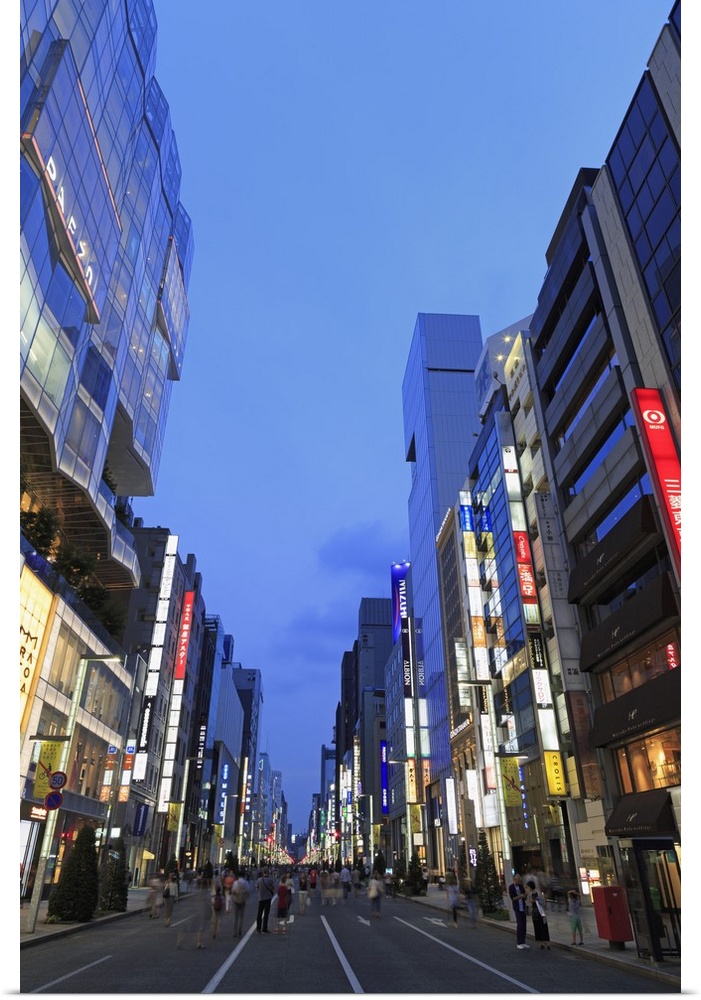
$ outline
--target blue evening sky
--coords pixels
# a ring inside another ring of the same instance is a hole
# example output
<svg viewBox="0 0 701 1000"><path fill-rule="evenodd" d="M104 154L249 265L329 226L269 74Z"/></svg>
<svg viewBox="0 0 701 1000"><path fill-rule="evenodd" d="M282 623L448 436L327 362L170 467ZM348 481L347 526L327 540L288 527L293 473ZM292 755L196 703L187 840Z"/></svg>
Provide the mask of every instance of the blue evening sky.
<svg viewBox="0 0 701 1000"><path fill-rule="evenodd" d="M209 0L155 0L158 23L157 77L169 104L182 164L181 200L193 220L195 255L189 294L191 318L181 384L175 385L155 498L134 500L135 514L180 534L180 554L195 553L207 608L235 638L235 659L264 674L263 749L281 773L295 833L306 827L312 793L320 790L321 744L332 745L342 654L353 646L361 597L390 597L390 563L409 557L407 518L410 471L404 460L401 385L417 312L477 313L484 338L533 312L546 268L546 249L579 167L602 165L672 4L670 0L454 0L333 3L329 0Z"/></svg>

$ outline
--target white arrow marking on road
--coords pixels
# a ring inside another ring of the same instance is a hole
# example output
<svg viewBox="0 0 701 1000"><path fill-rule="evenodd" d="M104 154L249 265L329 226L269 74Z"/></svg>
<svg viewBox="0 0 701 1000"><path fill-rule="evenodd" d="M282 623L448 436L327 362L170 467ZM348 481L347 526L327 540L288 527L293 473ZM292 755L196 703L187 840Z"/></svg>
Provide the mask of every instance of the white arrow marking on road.
<svg viewBox="0 0 701 1000"><path fill-rule="evenodd" d="M436 924L442 926L446 926L445 921L439 918L434 918L424 917L425 920L433 924Z"/></svg>
<svg viewBox="0 0 701 1000"><path fill-rule="evenodd" d="M370 922L369 919L364 918L358 915L357 919L368 926L370 926Z"/></svg>

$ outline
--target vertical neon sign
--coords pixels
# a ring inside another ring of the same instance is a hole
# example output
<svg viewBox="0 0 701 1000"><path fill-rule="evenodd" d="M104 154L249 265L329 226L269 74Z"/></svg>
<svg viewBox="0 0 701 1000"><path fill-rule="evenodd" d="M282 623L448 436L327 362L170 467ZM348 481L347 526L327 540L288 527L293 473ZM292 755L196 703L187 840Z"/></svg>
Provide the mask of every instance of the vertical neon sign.
<svg viewBox="0 0 701 1000"><path fill-rule="evenodd" d="M681 574L681 469L679 457L659 391L655 389L637 388L631 392L632 407L637 423L656 497L661 509L663 524L666 530L667 539L678 574Z"/></svg>

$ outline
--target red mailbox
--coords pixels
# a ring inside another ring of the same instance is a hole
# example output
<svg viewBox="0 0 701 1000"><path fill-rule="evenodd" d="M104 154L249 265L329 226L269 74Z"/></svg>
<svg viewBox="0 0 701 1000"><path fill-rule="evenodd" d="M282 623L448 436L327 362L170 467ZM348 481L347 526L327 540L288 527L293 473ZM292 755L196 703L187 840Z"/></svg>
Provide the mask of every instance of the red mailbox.
<svg viewBox="0 0 701 1000"><path fill-rule="evenodd" d="M609 941L611 948L625 948L624 942L634 940L625 891L623 887L613 886L600 886L592 888L592 895L598 933L599 937Z"/></svg>

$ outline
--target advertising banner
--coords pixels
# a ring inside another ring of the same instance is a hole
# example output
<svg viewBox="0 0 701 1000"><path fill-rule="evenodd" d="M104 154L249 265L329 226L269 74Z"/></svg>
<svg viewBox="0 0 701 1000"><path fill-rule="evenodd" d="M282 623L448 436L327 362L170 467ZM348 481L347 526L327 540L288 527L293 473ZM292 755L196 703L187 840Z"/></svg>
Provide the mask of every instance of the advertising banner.
<svg viewBox="0 0 701 1000"><path fill-rule="evenodd" d="M504 795L505 806L520 806L522 801L518 761L514 758L501 758L501 772Z"/></svg>
<svg viewBox="0 0 701 1000"><path fill-rule="evenodd" d="M407 575L410 565L407 561L402 563L393 563L391 567L391 587L393 644L397 643L400 636L402 619L406 619L408 615Z"/></svg>
<svg viewBox="0 0 701 1000"><path fill-rule="evenodd" d="M681 529L682 513L680 460L659 390L638 388L632 391L631 400L655 493L661 512L671 554L679 574L681 571Z"/></svg>
<svg viewBox="0 0 701 1000"><path fill-rule="evenodd" d="M34 786L34 794L36 798L44 799L54 789L50 783L51 774L58 769L63 748L63 742L55 741L42 741L39 756L36 767L36 774Z"/></svg>

